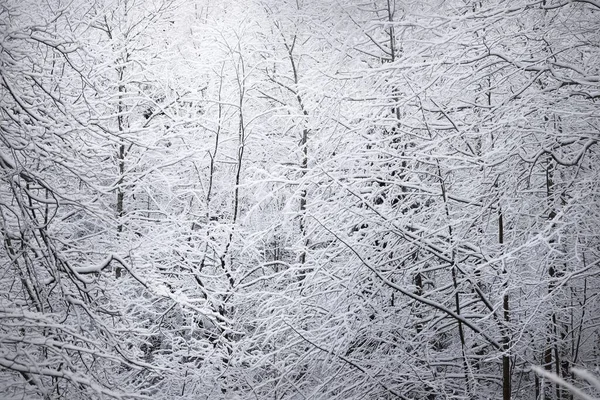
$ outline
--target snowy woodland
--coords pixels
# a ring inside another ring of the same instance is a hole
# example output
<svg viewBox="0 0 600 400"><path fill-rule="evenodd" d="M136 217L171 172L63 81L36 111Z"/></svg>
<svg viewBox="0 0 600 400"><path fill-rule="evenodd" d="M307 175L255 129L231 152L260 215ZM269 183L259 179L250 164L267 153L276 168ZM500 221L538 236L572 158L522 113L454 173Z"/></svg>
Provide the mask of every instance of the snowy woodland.
<svg viewBox="0 0 600 400"><path fill-rule="evenodd" d="M561 400L594 399L600 391L600 277L600 1L591 0L1 0L0 9L0 400L182 399L335 400L382 399Z"/></svg>

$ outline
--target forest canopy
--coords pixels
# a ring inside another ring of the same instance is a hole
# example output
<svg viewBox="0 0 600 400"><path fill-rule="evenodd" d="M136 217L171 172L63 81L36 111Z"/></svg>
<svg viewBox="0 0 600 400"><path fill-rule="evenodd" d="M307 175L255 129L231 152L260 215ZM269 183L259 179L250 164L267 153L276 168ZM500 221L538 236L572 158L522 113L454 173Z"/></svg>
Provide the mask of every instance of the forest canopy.
<svg viewBox="0 0 600 400"><path fill-rule="evenodd" d="M339 399L498 399L589 400L600 394L600 282L600 4L595 0L238 0L6 0L0 8L0 399Z"/></svg>

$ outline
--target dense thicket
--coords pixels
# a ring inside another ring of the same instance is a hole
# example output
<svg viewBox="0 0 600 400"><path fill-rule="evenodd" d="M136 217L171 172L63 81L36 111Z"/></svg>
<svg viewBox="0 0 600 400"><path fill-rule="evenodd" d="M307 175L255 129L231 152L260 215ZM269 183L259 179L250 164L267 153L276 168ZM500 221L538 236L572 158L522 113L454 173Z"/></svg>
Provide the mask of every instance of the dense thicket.
<svg viewBox="0 0 600 400"><path fill-rule="evenodd" d="M600 358L599 306L600 268L600 4L594 1L394 1L195 1L77 0L69 2L10 1L0 6L0 210L2 238L0 285L0 393L2 398L305 399L572 399L572 392L555 383L561 379L593 394L594 379L572 371L597 369Z"/></svg>

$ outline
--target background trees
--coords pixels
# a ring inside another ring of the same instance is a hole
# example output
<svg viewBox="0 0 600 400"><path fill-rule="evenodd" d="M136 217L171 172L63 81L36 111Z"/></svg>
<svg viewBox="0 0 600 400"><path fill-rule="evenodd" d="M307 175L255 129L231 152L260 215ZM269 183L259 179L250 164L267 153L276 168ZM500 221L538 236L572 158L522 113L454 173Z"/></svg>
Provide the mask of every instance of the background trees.
<svg viewBox="0 0 600 400"><path fill-rule="evenodd" d="M109 397L198 398L569 398L570 394L546 379L551 373L569 381L574 367L592 368L597 365L598 207L598 5L593 2L545 2L317 2L135 2L16 4L2 8L2 186L3 250L1 342L2 390L12 397L51 398ZM542 379L530 370L533 364L545 369Z"/></svg>

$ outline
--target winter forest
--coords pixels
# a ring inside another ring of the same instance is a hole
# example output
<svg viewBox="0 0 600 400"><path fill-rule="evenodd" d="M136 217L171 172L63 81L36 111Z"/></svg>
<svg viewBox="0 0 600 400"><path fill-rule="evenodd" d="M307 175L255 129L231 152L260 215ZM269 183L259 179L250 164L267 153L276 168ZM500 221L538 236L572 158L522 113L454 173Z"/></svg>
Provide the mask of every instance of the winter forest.
<svg viewBox="0 0 600 400"><path fill-rule="evenodd" d="M336 400L355 399L589 400L600 396L600 65L600 1L589 0L1 0L0 5L0 394L1 400L176 399Z"/></svg>

